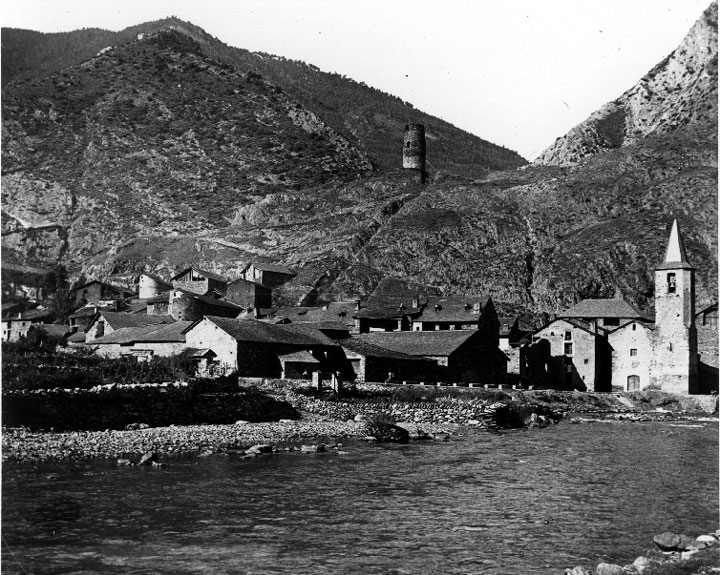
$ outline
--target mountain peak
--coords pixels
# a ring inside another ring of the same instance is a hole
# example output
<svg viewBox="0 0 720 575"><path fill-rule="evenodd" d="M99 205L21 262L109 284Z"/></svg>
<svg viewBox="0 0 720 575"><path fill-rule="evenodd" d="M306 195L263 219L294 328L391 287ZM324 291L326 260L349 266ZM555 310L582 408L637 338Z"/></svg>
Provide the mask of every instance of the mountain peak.
<svg viewBox="0 0 720 575"><path fill-rule="evenodd" d="M612 102L605 105L580 124L558 139L535 160L536 164L557 165L571 165L591 155L631 144L651 134L660 135L690 124L707 121L717 122L718 75L717 68L718 45L717 26L717 3L713 2L696 22L676 50L653 68L634 86Z"/></svg>

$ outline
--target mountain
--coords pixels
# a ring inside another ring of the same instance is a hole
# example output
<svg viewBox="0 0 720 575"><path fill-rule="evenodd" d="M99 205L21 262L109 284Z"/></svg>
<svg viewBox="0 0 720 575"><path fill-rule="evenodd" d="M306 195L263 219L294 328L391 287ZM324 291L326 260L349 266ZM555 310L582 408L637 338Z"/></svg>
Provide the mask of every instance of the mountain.
<svg viewBox="0 0 720 575"><path fill-rule="evenodd" d="M717 66L717 10L714 4L695 25L695 69L703 71L706 89L681 74L666 76L666 90L643 109L644 118L662 117L660 110L677 110L672 121L608 147L597 146L586 153L520 167L462 170L442 156L430 125L428 162L445 166L422 185L401 169L377 169L382 148L368 145L373 139L353 137L295 94L306 88L269 80L269 72L233 65L221 44L211 42L190 25L150 32L47 77L29 75L4 86L2 163L3 261L22 266L51 266L59 260L76 276L80 273L100 279L116 274L153 270L167 277L191 264L234 278L248 261L270 261L295 267L299 275L276 294L281 303L308 303L370 294L383 277L393 277L450 293L492 294L500 312L555 313L586 297L609 297L620 291L627 300L649 311L653 300L653 269L662 259L672 219L678 218L690 260L698 270L698 305L717 299L717 113ZM388 121L385 134L396 133L393 164L400 164L404 118ZM345 88L358 87L358 102L374 91L344 79ZM447 150L464 148L464 140L447 137ZM249 54L259 62L283 62ZM287 70L309 65L285 62ZM575 141L574 130L563 141Z"/></svg>
<svg viewBox="0 0 720 575"><path fill-rule="evenodd" d="M478 176L493 170L519 167L527 162L516 153L483 140L430 115L415 109L410 103L337 74L323 72L313 65L268 54L253 52L228 46L195 25L173 17L128 28L120 32L92 29L63 33L47 34L15 29L2 29L2 85L20 80L41 79L91 59L104 50L121 47L160 31L175 31L194 40L203 55L224 64L233 66L243 73L252 72L279 86L299 103L319 116L331 127L368 155L374 166L382 170L395 168L398 164L397 151L402 146L403 131L397 128L407 123L423 123L426 127L427 139L432 142L433 157L428 169L449 171L463 175Z"/></svg>
<svg viewBox="0 0 720 575"><path fill-rule="evenodd" d="M717 121L717 81L718 52L717 45L717 3L712 3L685 37L680 46L649 72L634 86L612 102L605 105L540 154L534 163L550 165L569 165L591 155L625 146L639 141L651 134L659 135L670 133L688 124Z"/></svg>

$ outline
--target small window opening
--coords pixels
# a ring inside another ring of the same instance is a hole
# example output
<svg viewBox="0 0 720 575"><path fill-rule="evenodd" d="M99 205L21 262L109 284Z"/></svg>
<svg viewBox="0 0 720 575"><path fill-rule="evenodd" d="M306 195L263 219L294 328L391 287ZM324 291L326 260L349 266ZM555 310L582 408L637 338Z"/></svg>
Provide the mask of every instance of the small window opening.
<svg viewBox="0 0 720 575"><path fill-rule="evenodd" d="M568 343L564 344L564 355L573 355L573 344L571 343Z"/></svg>
<svg viewBox="0 0 720 575"><path fill-rule="evenodd" d="M631 348L630 351L630 356L633 357L637 356L637 349L635 348Z"/></svg>
<svg viewBox="0 0 720 575"><path fill-rule="evenodd" d="M567 341L571 341L572 339L572 332L570 331L565 331L564 336L564 340Z"/></svg>
<svg viewBox="0 0 720 575"><path fill-rule="evenodd" d="M671 273L667 274L667 287L668 293L675 293L676 291L676 274L674 273Z"/></svg>

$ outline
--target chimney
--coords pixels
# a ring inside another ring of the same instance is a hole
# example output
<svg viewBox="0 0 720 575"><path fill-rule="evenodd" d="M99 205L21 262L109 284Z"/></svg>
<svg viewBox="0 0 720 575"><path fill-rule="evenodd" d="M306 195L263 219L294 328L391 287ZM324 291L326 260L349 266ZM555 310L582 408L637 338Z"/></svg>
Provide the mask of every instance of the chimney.
<svg viewBox="0 0 720 575"><path fill-rule="evenodd" d="M361 299L356 299L355 302L355 310L357 311L361 309L360 300Z"/></svg>
<svg viewBox="0 0 720 575"><path fill-rule="evenodd" d="M412 308L415 309L419 308L419 300L418 296L414 296L412 300Z"/></svg>
<svg viewBox="0 0 720 575"><path fill-rule="evenodd" d="M253 307L253 317L256 319L258 319L259 315L259 310L256 306L254 309Z"/></svg>
<svg viewBox="0 0 720 575"><path fill-rule="evenodd" d="M481 306L480 302L475 302L473 306L473 313L478 314L480 313Z"/></svg>
<svg viewBox="0 0 720 575"><path fill-rule="evenodd" d="M328 305L323 305L322 308L323 311L327 311L328 309Z"/></svg>

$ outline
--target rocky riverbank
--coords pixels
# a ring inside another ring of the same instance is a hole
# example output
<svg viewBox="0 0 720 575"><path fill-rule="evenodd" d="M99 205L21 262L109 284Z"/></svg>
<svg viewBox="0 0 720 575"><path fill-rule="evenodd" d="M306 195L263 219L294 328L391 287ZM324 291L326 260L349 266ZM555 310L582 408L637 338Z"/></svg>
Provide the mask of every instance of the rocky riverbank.
<svg viewBox="0 0 720 575"><path fill-rule="evenodd" d="M563 575L652 575L707 574L720 572L720 529L712 533L704 534L697 537L692 537L682 534L667 532L655 536L653 540L656 548L638 557L631 563L623 566L607 563L599 563L593 571L580 566L565 570Z"/></svg>
<svg viewBox="0 0 720 575"><path fill-rule="evenodd" d="M364 438L368 435L366 422L362 420L334 421L307 413L301 420L282 420L278 422L251 423L243 421L230 425L206 425L174 426L137 429L58 433L34 432L21 428L3 430L2 441L3 461L10 462L74 459L105 458L138 461L144 453L152 452L158 454L160 460L171 456L195 452L199 454L242 452L254 445L265 444L281 449L295 447L299 449L302 444L316 442L327 442L345 438ZM413 423L406 423L401 426L408 431L409 438L434 439L443 438L457 431L458 426L453 424L425 425L421 427Z"/></svg>
<svg viewBox="0 0 720 575"><path fill-rule="evenodd" d="M163 458L185 453L243 452L253 445L268 445L276 449L293 448L315 440L329 442L349 437L360 439L377 435L380 442L445 437L463 428L491 430L505 428L541 427L556 423L565 414L572 413L570 421L574 423L613 422L662 420L667 421L697 420L698 416L653 406L658 404L678 406L683 399L665 396L641 397L642 410L627 398L614 395L549 391L457 390L450 392L435 388L392 389L380 386L365 386L343 397L317 393L286 381L263 380L243 383L275 404L289 406L300 418L250 422L242 420L233 424L177 425L149 425L141 421L119 429L106 429L102 431L43 432L21 427L3 429L2 435L3 461L30 461L99 458L138 460L142 454L152 452ZM373 422L400 426L400 430L388 428L385 433L377 427L369 426ZM706 417L706 421L717 421L717 417ZM592 414L581 418L577 413ZM706 424L694 422L687 425Z"/></svg>

